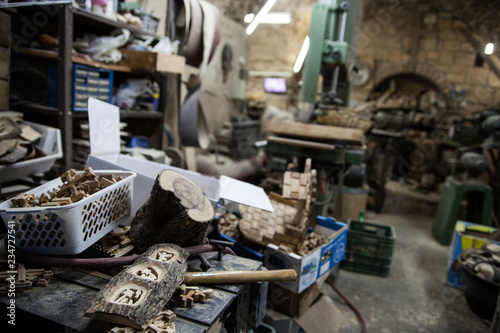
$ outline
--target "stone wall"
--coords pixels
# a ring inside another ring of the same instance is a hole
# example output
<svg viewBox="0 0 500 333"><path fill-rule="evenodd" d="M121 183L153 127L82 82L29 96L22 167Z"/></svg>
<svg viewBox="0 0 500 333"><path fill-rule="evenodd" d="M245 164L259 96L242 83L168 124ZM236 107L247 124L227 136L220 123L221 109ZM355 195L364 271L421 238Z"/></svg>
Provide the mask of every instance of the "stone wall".
<svg viewBox="0 0 500 333"><path fill-rule="evenodd" d="M398 73L416 74L436 84L445 96L451 96L451 106L458 106L460 112L468 112L482 109L500 103L500 91L496 91L500 84L500 80L485 62L482 67L475 67L476 51L460 30L465 26L460 22L454 21L449 14L433 12L429 7L418 7L415 2L389 1L382 7L373 5L371 0L365 0L365 9L359 32L357 59L367 62L372 70L369 82L364 87L352 87L351 102L358 103L365 101L373 88L385 78ZM277 1L272 11L292 11L292 23L288 25L260 25L252 35L252 44L250 52L249 71L292 72L292 68L304 38L308 32L311 12L311 5L317 1L310 0L306 1L293 0L289 1ZM262 77L249 78L247 92L253 96L259 96L283 109L294 97L263 94ZM238 20L237 16L242 14L244 5L237 6L238 1L230 8L221 1L211 1L223 7L221 11L234 13L233 19ZM300 78L296 76L288 80L290 86L296 84ZM500 65L496 53L490 57L495 64ZM475 38L483 45L487 41L476 34ZM291 94L295 94L297 89L291 89Z"/></svg>
<svg viewBox="0 0 500 333"><path fill-rule="evenodd" d="M406 8L402 6L394 6L390 8L379 8L365 13L360 29L357 53L357 59L368 63L372 69L369 82L365 86L353 88L351 98L354 103L364 101L374 87L384 79L392 75L410 73L423 77L436 84L443 94L450 96L451 105L459 108L459 113L465 113L486 108L500 103L500 92L495 92L500 83L498 78L490 68L486 62L480 67L475 67L476 53L474 48L462 32L464 24L458 21L454 21L449 15ZM474 34L474 38L482 45L486 44L484 40ZM492 60L498 64L496 56L492 55Z"/></svg>

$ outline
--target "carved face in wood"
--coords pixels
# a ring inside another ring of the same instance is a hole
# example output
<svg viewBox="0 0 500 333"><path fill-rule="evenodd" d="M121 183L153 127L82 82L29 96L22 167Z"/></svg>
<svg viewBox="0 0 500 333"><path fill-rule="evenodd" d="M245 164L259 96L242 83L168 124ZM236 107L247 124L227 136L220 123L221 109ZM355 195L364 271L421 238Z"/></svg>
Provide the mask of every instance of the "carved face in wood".
<svg viewBox="0 0 500 333"><path fill-rule="evenodd" d="M181 200L181 204L185 207L189 209L202 209L204 206L204 195L202 191L197 187L191 184L186 180L182 178L178 178L173 181L174 195Z"/></svg>

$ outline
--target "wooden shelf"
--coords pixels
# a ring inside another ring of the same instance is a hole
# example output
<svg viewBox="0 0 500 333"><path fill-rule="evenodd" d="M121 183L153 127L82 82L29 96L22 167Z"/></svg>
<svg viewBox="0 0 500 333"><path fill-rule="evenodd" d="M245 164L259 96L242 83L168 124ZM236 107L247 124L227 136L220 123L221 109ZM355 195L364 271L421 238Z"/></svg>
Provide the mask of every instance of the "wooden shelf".
<svg viewBox="0 0 500 333"><path fill-rule="evenodd" d="M24 104L17 106L19 107L12 107L18 110L24 112L34 112L45 115L50 116L59 116L60 111L56 108L34 103L26 103L28 104Z"/></svg>
<svg viewBox="0 0 500 333"><path fill-rule="evenodd" d="M143 118L160 119L164 116L161 112L149 111L128 111L122 110L121 109L120 114L121 119L132 118Z"/></svg>
<svg viewBox="0 0 500 333"><path fill-rule="evenodd" d="M74 14L75 20L81 19L91 21L94 25L97 23L110 27L129 30L133 35L138 35L149 36L153 37L158 40L162 38L162 36L144 30L140 28L135 27L128 24L112 20L105 17L77 8L73 8L73 12Z"/></svg>
<svg viewBox="0 0 500 333"><path fill-rule="evenodd" d="M28 103L20 105L15 108L21 111L31 112L35 112L50 116L58 116L60 111L56 108L34 103ZM120 118L123 119L132 118L155 119L160 119L164 116L161 112L149 111L122 110L121 110L120 113ZM88 111L73 111L72 114L73 118L82 119L88 117Z"/></svg>
<svg viewBox="0 0 500 333"><path fill-rule="evenodd" d="M158 112L144 111L131 111L121 110L120 113L120 119L131 119L135 118L148 119L161 119L162 117L162 113ZM78 119L87 118L88 116L88 112L86 111L73 111L72 114L73 118Z"/></svg>
<svg viewBox="0 0 500 333"><path fill-rule="evenodd" d="M108 64L103 63L94 61L87 60L76 56L72 56L73 63L85 65L97 68L106 69L121 72L139 72L134 70L127 66L122 65ZM59 54L55 51L39 49L25 48L19 48L19 52L23 54L50 59L58 59Z"/></svg>
<svg viewBox="0 0 500 333"><path fill-rule="evenodd" d="M83 22L92 22L93 25L98 24L111 28L127 29L134 35L150 36L159 40L162 36L122 22L115 21L106 17L92 13L82 9L74 7L70 7L76 20ZM14 8L25 8L45 6L50 5L50 6L59 5L68 5L72 2L67 0L63 0L61 1L47 1L31 2L5 3L0 3L0 9L5 8L5 9Z"/></svg>

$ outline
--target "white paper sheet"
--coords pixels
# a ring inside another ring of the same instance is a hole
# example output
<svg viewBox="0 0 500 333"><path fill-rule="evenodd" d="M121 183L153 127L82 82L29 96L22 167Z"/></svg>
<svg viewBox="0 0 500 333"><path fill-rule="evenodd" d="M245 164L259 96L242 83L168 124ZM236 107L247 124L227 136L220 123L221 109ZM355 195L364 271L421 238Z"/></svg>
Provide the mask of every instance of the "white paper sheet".
<svg viewBox="0 0 500 333"><path fill-rule="evenodd" d="M88 103L89 131L90 137L91 151L91 155L98 156L116 154L120 154L120 145L119 124L120 120L119 109L118 107L94 98L89 98Z"/></svg>

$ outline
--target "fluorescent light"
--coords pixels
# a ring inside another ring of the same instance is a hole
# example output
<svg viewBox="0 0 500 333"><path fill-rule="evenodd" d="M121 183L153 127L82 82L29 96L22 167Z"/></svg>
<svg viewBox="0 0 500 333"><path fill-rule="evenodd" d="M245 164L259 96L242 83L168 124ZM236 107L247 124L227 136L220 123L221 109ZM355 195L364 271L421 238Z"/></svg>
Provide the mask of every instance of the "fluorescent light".
<svg viewBox="0 0 500 333"><path fill-rule="evenodd" d="M251 35L253 32L261 22L261 21L266 14L267 14L274 4L275 4L276 0L268 0L266 3L248 26L246 30L246 35Z"/></svg>
<svg viewBox="0 0 500 333"><path fill-rule="evenodd" d="M293 70L297 74L300 70L307 54L309 46L310 41L308 36L307 35L302 45L301 49L294 65Z"/></svg>
<svg viewBox="0 0 500 333"><path fill-rule="evenodd" d="M289 12L270 12L265 15L261 21L260 24L289 24L291 21L291 13ZM255 16L254 14L247 14L244 18L244 22L247 23L251 23Z"/></svg>
<svg viewBox="0 0 500 333"><path fill-rule="evenodd" d="M488 43L485 48L484 52L487 56L488 55L492 54L494 50L494 46L493 43Z"/></svg>

